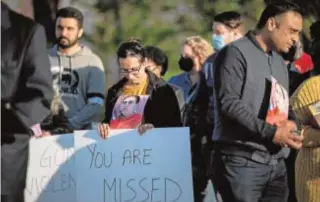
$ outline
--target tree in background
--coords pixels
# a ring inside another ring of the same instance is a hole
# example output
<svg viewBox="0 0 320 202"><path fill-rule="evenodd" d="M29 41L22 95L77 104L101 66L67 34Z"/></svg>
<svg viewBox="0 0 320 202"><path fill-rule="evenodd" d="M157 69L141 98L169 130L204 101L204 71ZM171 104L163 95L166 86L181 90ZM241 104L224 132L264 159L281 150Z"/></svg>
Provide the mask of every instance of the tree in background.
<svg viewBox="0 0 320 202"><path fill-rule="evenodd" d="M117 80L119 75L115 76L118 69L115 53L117 48L122 41L132 37L136 37L140 39L147 45L155 45L161 48L168 54L169 60L169 70L166 76L167 78L175 74L179 73L177 62L179 57L182 40L186 37L192 35L200 35L211 42L211 28L213 16L218 13L230 10L236 10L244 16L246 27L248 29L254 27L266 3L278 2L283 0L183 0L92 0L88 1L80 0L2 0L10 3L15 2L20 2L15 4L25 15L34 15L34 19L40 23L45 27L49 44L53 44L55 40L54 33L54 21L56 12L60 5L64 6L80 2L85 5L87 11L98 15L100 19L91 34L85 34L85 39L91 43L103 60L106 67L107 76L114 75L106 80L111 82L108 87ZM309 25L320 17L320 0L291 0L299 5L305 10L304 44L308 45L309 33Z"/></svg>
<svg viewBox="0 0 320 202"><path fill-rule="evenodd" d="M93 44L98 44L100 50L104 52L104 55L114 54L121 41L134 37L141 39L146 45L155 45L163 49L168 54L170 61L170 71L167 77L169 77L173 74L178 73L178 60L181 49L182 40L186 37L194 34L208 36L208 40L210 40L206 21L203 17L194 7L194 0L188 0L183 1L175 0L165 0L159 1L139 0L141 1L133 0L100 0L96 5L96 7L103 17L103 20L97 24L96 33L90 37Z"/></svg>

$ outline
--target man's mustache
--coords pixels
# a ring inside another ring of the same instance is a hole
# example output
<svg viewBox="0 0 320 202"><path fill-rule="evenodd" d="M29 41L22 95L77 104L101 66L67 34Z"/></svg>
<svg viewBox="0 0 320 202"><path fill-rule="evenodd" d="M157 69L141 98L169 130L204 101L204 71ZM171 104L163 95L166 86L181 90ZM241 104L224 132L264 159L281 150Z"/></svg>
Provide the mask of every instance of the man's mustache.
<svg viewBox="0 0 320 202"><path fill-rule="evenodd" d="M58 41L61 41L63 39L67 40L69 43L69 39L65 37L60 37L59 36Z"/></svg>

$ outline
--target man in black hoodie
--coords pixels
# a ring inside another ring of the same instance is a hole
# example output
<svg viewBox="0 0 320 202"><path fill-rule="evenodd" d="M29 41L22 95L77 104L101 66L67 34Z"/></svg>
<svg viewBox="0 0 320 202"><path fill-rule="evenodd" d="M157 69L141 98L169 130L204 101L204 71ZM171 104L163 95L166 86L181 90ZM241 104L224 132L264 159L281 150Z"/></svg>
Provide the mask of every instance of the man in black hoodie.
<svg viewBox="0 0 320 202"><path fill-rule="evenodd" d="M294 4L286 2L267 6L263 12L255 31L251 31L242 38L230 44L220 51L216 60L215 85L215 98L217 104L214 115L215 122L213 138L215 142L215 153L213 158L215 169L213 180L216 188L222 197L223 201L233 202L272 201L283 202L287 200L288 194L287 175L284 160L288 154L288 147L297 149L301 148L303 138L298 135L298 126L293 122L288 120L289 105L288 96L289 85L288 70L279 52L288 52L291 46L295 44L302 29L303 19L299 8Z"/></svg>

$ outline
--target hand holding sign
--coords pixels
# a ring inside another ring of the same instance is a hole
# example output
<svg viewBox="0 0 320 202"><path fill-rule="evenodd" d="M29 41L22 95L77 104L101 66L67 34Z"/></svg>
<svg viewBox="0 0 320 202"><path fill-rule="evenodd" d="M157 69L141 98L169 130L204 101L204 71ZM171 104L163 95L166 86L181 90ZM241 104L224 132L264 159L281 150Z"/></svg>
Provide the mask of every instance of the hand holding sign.
<svg viewBox="0 0 320 202"><path fill-rule="evenodd" d="M52 136L52 134L48 131L43 131L41 136L39 137L45 137Z"/></svg>
<svg viewBox="0 0 320 202"><path fill-rule="evenodd" d="M109 135L110 128L108 124L102 123L103 124L99 124L98 128L98 132L99 134L103 139L107 139Z"/></svg>
<svg viewBox="0 0 320 202"><path fill-rule="evenodd" d="M138 126L138 133L141 135L143 135L146 131L154 128L153 124L142 124Z"/></svg>

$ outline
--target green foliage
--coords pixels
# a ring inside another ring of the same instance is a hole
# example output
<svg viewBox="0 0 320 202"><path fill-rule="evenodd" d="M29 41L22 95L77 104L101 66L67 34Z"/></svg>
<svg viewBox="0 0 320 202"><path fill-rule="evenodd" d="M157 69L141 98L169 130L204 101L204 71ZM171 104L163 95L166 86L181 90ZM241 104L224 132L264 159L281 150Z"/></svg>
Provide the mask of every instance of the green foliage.
<svg viewBox="0 0 320 202"><path fill-rule="evenodd" d="M214 3L214 8L217 13L233 10L240 10L240 5L239 0L229 0L227 1L223 0L219 0Z"/></svg>
<svg viewBox="0 0 320 202"><path fill-rule="evenodd" d="M235 10L242 14L247 22L246 24L248 29L253 27L259 18L265 6L265 0L206 0L141 0L99 0L96 6L103 18L96 26L95 34L89 37L89 40L96 45L99 51L99 55L106 55L115 54L120 42L131 37L135 37L140 39L147 45L154 45L159 47L165 51L169 58L169 70L166 76L168 78L180 72L177 63L180 54L182 41L187 37L193 35L200 35L210 41L211 39L211 28L213 16L218 13L231 10ZM306 24L307 28L311 22L310 17Z"/></svg>
<svg viewBox="0 0 320 202"><path fill-rule="evenodd" d="M120 18L117 19L115 14L116 10L114 3L108 2L108 5L103 6L103 2L98 3L98 5L101 9L101 14L103 18L96 26L96 30L94 35L92 35L90 40L98 47L99 51L104 52L99 55L106 55L109 53L115 53L119 44L118 38L121 36L121 41L125 40L131 37L135 37L140 39L147 45L154 45L163 49L167 54L169 58L169 70L166 78L178 73L177 62L180 54L182 41L185 37L193 35L202 35L207 34L208 31L206 22L202 15L199 14L194 7L193 1L186 1L182 4L179 5L179 1L175 0L171 0L155 1L151 2L147 0L137 1L122 1L119 8ZM120 25L121 30L116 25L117 20Z"/></svg>

